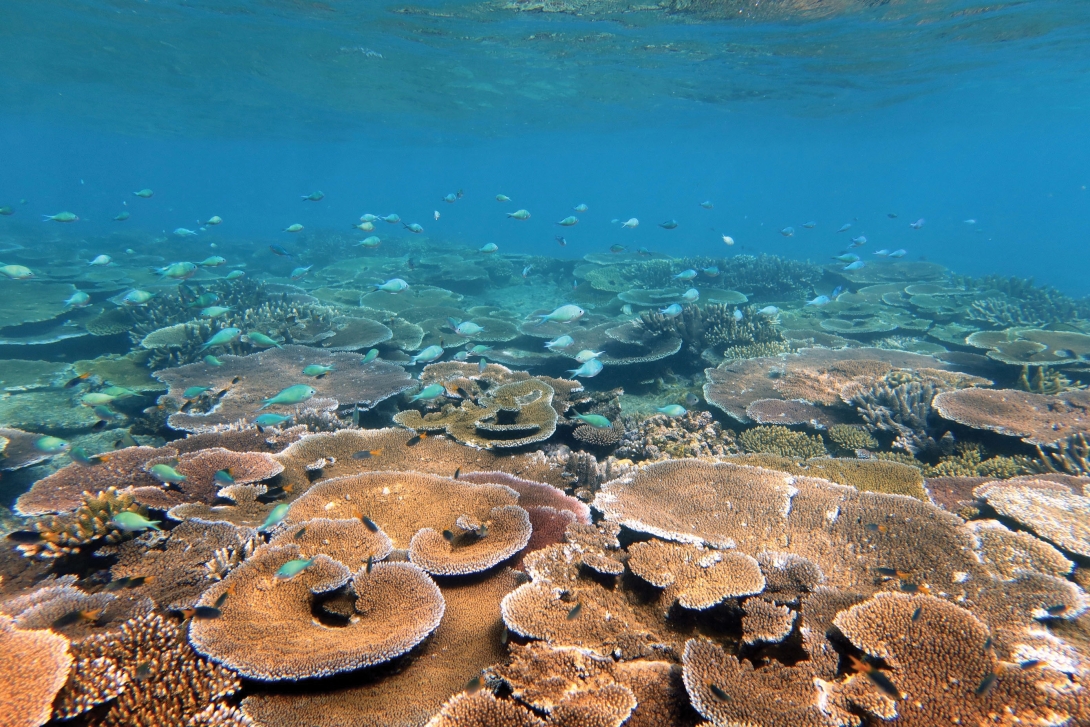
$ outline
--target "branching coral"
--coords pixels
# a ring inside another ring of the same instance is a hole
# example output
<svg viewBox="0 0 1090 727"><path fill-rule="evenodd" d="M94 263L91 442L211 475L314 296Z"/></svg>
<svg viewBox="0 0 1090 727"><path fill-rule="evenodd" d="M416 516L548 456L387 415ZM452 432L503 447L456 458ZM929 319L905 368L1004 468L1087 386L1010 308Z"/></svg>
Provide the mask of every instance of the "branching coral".
<svg viewBox="0 0 1090 727"><path fill-rule="evenodd" d="M659 415L643 418L631 416L624 419L624 434L618 447L615 451L615 456L637 461L671 458L723 456L738 452L733 433L725 428L707 411L691 411L679 417Z"/></svg>
<svg viewBox="0 0 1090 727"><path fill-rule="evenodd" d="M661 313L650 311L642 311L640 320L646 329L658 335L669 333L680 335L690 354L699 356L704 349L711 347L719 349L757 344L772 344L785 342L776 325L770 317L757 315L754 308L745 309L740 319L734 312L744 310L731 306L713 303L705 306L687 305L677 317L668 317Z"/></svg>
<svg viewBox="0 0 1090 727"><path fill-rule="evenodd" d="M50 516L34 523L34 528L40 535L40 541L18 546L27 557L48 558L57 558L74 553L82 547L96 542L113 543L121 541L125 534L113 520L114 516L123 512L132 512L143 516L147 514L146 509L134 501L133 495L110 488L95 495L86 492L82 504L71 514Z"/></svg>
<svg viewBox="0 0 1090 727"><path fill-rule="evenodd" d="M841 451L852 452L863 449L876 449L880 444L862 427L857 425L837 424L829 427L827 434L829 438Z"/></svg>
<svg viewBox="0 0 1090 727"><path fill-rule="evenodd" d="M236 692L240 685L234 673L197 655L189 645L183 627L157 614L148 614L126 622L119 631L94 636L84 640L75 647L75 667L57 702L58 717L71 717L98 705L114 700L96 724L106 727L188 727L197 714Z"/></svg>
<svg viewBox="0 0 1090 727"><path fill-rule="evenodd" d="M893 386L883 381L876 383L868 389L861 389L853 392L849 400L857 409L867 428L872 432L879 431L895 435L894 446L914 454L941 451L940 443L929 434L929 427L933 426L932 401L937 391L932 383L915 381Z"/></svg>

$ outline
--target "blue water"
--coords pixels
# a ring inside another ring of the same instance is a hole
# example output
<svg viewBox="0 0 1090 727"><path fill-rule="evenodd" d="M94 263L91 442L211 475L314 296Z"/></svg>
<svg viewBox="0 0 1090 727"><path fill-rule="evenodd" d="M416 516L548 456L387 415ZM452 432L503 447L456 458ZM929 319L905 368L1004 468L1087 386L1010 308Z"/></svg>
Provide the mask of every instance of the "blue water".
<svg viewBox="0 0 1090 727"><path fill-rule="evenodd" d="M782 3L764 11L739 4L730 20L683 13L635 12L596 15L514 12L489 3L417 2L410 13L395 3L305 3L41 2L8 8L0 49L0 143L4 151L0 204L15 204L18 214L0 219L0 235L39 225L39 214L73 210L82 221L57 232L73 241L118 229L111 217L128 208L126 231L157 236L217 213L226 222L207 237L306 244L279 231L288 225L344 230L366 211L423 223L430 238L452 244L499 243L502 252L536 252L575 257L619 243L679 253L723 255L722 233L739 241L733 251L766 252L820 260L840 249L835 230L847 221L876 248L903 248L960 272L1028 275L1078 296L1090 293L1085 277L1090 153L1086 140L1090 7L1081 3L901 3L870 9L843 2L821 16ZM562 249L553 242L555 223L582 201L591 207ZM497 192L532 212L522 224L505 218ZM644 224L633 233L609 222L634 216ZM320 204L301 203L300 196L321 189L327 196ZM461 188L466 197L450 206L440 198ZM670 232L653 225L669 218L681 224ZM130 194L144 187L156 190L150 201ZM799 231L790 239L777 232L787 225ZM924 217L920 231L907 224Z"/></svg>

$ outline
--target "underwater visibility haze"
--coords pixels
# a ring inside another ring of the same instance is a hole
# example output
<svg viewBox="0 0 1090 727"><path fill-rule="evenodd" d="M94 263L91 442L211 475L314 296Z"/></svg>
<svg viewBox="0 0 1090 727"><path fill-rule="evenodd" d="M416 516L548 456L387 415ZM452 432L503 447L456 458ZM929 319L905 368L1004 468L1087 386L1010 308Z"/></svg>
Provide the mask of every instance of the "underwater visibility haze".
<svg viewBox="0 0 1090 727"><path fill-rule="evenodd" d="M0 726L523 727L873 727L880 725L1090 724L1090 191L1090 4L1052 0L748 0L378 0L43 0L6 6L0 38Z"/></svg>

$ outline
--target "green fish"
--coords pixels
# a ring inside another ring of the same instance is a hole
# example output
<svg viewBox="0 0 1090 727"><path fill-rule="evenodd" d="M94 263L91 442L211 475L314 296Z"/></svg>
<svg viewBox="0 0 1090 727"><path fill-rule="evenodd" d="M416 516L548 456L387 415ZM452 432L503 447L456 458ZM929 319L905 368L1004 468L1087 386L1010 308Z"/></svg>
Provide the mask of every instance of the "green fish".
<svg viewBox="0 0 1090 727"><path fill-rule="evenodd" d="M69 443L62 439L51 436L43 436L35 441L35 447L39 450L48 454L54 454L62 452L69 448Z"/></svg>
<svg viewBox="0 0 1090 727"><path fill-rule="evenodd" d="M231 309L230 307L216 306L212 306L201 309L200 316L208 318L215 318L228 313Z"/></svg>
<svg viewBox="0 0 1090 727"><path fill-rule="evenodd" d="M142 198L149 198L153 196L153 190L145 188L139 191L132 193L136 196Z"/></svg>
<svg viewBox="0 0 1090 727"><path fill-rule="evenodd" d="M115 221L124 221L130 218L131 214L127 211L123 211L112 219Z"/></svg>
<svg viewBox="0 0 1090 727"><path fill-rule="evenodd" d="M317 191L309 195L302 196L302 200L307 201L313 201L317 202L323 199L325 195L322 191Z"/></svg>
<svg viewBox="0 0 1090 727"><path fill-rule="evenodd" d="M316 364L312 364L305 367L302 371L305 376L320 377L334 370L333 366L320 365Z"/></svg>
<svg viewBox="0 0 1090 727"><path fill-rule="evenodd" d="M378 357L379 353L378 349L370 349L361 361L361 365L366 364L374 360Z"/></svg>
<svg viewBox="0 0 1090 727"><path fill-rule="evenodd" d="M283 231L292 233L296 233L301 231L305 228L300 224L296 223L287 227Z"/></svg>
<svg viewBox="0 0 1090 727"><path fill-rule="evenodd" d="M206 392L212 390L212 387L200 386L193 386L184 390L183 395L184 398L189 399L197 397Z"/></svg>
<svg viewBox="0 0 1090 727"><path fill-rule="evenodd" d="M595 414L578 414L578 413L571 416L593 427L603 429L612 427L612 423L605 417Z"/></svg>
<svg viewBox="0 0 1090 727"><path fill-rule="evenodd" d="M98 392L92 392L83 395L81 398L81 403L90 407L109 404L117 398L117 397L104 393Z"/></svg>
<svg viewBox="0 0 1090 727"><path fill-rule="evenodd" d="M219 296L213 293L203 293L193 300L189 305L190 308L201 308L210 306L219 301Z"/></svg>
<svg viewBox="0 0 1090 727"><path fill-rule="evenodd" d="M277 571L275 577L279 580L290 580L307 568L313 563L314 558L308 559L294 559L281 566Z"/></svg>
<svg viewBox="0 0 1090 727"><path fill-rule="evenodd" d="M224 470L220 470L215 473L213 479L215 483L221 486L229 486L236 483L229 470L225 469Z"/></svg>
<svg viewBox="0 0 1090 727"><path fill-rule="evenodd" d="M224 363L215 357L209 354L203 357L203 361L207 364L213 366L220 366Z"/></svg>
<svg viewBox="0 0 1090 727"><path fill-rule="evenodd" d="M142 305L152 299L157 294L140 290L132 290L122 298L122 304L131 306Z"/></svg>
<svg viewBox="0 0 1090 727"><path fill-rule="evenodd" d="M74 446L70 451L70 456L72 460L80 464L89 466L97 464L102 461L98 456L91 456L82 446Z"/></svg>
<svg viewBox="0 0 1090 727"><path fill-rule="evenodd" d="M263 409L269 406L284 404L288 405L302 403L313 397L318 392L313 387L306 385L300 384L285 388L275 396L265 400L259 410Z"/></svg>
<svg viewBox="0 0 1090 727"><path fill-rule="evenodd" d="M250 331L246 334L251 344L266 347L273 347L282 348L282 345L273 339L263 333Z"/></svg>
<svg viewBox="0 0 1090 727"><path fill-rule="evenodd" d="M221 256L211 256L197 264L200 266L205 267L217 267L226 263L226 259Z"/></svg>
<svg viewBox="0 0 1090 727"><path fill-rule="evenodd" d="M484 345L479 344L473 346L469 349L468 353L472 355L481 355L491 350L491 347Z"/></svg>
<svg viewBox="0 0 1090 727"><path fill-rule="evenodd" d="M14 214L14 209L10 206L2 206L0 209L0 215L8 216Z"/></svg>
<svg viewBox="0 0 1090 727"><path fill-rule="evenodd" d="M664 414L670 417L677 417L685 415L688 411L684 407L676 404L675 404L657 408L656 411Z"/></svg>
<svg viewBox="0 0 1090 727"><path fill-rule="evenodd" d="M20 280L30 279L35 277L34 273L28 268L21 265L9 264L0 266L0 273L9 279Z"/></svg>
<svg viewBox="0 0 1090 727"><path fill-rule="evenodd" d="M445 392L445 388L439 384L434 383L429 385L415 395L411 397L410 401L414 402L420 400L430 401L435 399L442 395Z"/></svg>
<svg viewBox="0 0 1090 727"><path fill-rule="evenodd" d="M258 531L264 532L274 527L283 521L290 509L290 505L286 503L282 503L275 506L270 512L265 521Z"/></svg>
<svg viewBox="0 0 1090 727"><path fill-rule="evenodd" d="M158 272L165 278L181 280L187 279L193 276L197 270L197 265L191 262L176 262L158 270Z"/></svg>
<svg viewBox="0 0 1090 727"><path fill-rule="evenodd" d="M229 344L237 340L241 334L241 330L230 326L219 331L203 344L200 350L204 350L210 347Z"/></svg>
<svg viewBox="0 0 1090 727"><path fill-rule="evenodd" d="M254 423L260 427L277 426L291 419L290 416L271 413L266 413L255 418Z"/></svg>
<svg viewBox="0 0 1090 727"><path fill-rule="evenodd" d="M179 472L169 465L165 464L156 464L150 468L149 472L157 479L164 483L175 484L187 481L187 476Z"/></svg>
<svg viewBox="0 0 1090 727"><path fill-rule="evenodd" d="M102 393L115 398L123 398L133 396L137 396L138 392L129 388L118 386L110 386L103 391Z"/></svg>
<svg viewBox="0 0 1090 727"><path fill-rule="evenodd" d="M116 513L110 522L120 530L130 533L135 532L141 532L148 529L161 530L158 526L161 521L152 521L134 512L128 511Z"/></svg>
<svg viewBox="0 0 1090 727"><path fill-rule="evenodd" d="M244 277L245 273L244 271L236 269L227 274L225 278L227 280L236 280L240 278Z"/></svg>
<svg viewBox="0 0 1090 727"><path fill-rule="evenodd" d="M53 215L45 215L43 221L52 221L66 223L74 222L80 219L78 216L70 212L64 211Z"/></svg>
<svg viewBox="0 0 1090 727"><path fill-rule="evenodd" d="M108 406L102 405L93 407L93 411L96 416L103 420L108 420L117 418L119 415L111 410Z"/></svg>

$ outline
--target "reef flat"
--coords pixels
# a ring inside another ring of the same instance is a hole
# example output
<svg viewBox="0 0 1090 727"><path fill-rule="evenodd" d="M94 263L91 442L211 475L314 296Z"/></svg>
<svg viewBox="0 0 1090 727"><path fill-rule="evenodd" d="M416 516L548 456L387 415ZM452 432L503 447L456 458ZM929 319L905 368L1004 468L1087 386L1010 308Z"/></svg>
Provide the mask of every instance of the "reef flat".
<svg viewBox="0 0 1090 727"><path fill-rule="evenodd" d="M248 240L222 244L223 258L185 239L140 244L120 235L90 241L80 250L50 240L4 245L0 285L0 482L6 502L0 572L0 702L17 705L3 724L210 726L697 725L1090 724L1090 391L1090 303L1017 278L965 277L932 262L888 255L856 267L769 256L685 257L622 249L566 259L457 246L419 234L361 245L337 232L316 232L306 238L306 266Z"/></svg>

